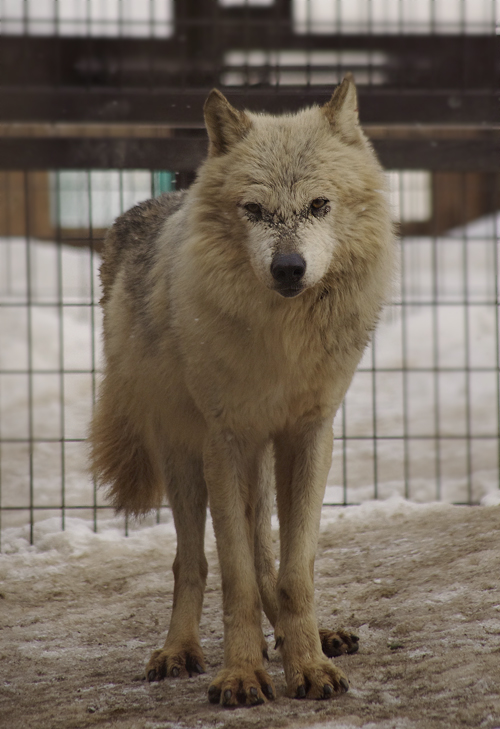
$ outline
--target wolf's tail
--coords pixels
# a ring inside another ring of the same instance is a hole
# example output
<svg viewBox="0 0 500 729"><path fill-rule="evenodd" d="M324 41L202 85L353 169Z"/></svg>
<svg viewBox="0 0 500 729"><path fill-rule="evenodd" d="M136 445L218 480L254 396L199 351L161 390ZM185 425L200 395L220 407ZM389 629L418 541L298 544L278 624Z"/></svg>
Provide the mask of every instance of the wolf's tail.
<svg viewBox="0 0 500 729"><path fill-rule="evenodd" d="M144 436L132 426L130 419L116 408L116 403L108 403L104 387L101 398L97 405L90 432L91 460L91 470L99 484L107 489L107 496L116 511L136 516L142 515L153 509L160 507L165 494L164 480L144 440Z"/></svg>

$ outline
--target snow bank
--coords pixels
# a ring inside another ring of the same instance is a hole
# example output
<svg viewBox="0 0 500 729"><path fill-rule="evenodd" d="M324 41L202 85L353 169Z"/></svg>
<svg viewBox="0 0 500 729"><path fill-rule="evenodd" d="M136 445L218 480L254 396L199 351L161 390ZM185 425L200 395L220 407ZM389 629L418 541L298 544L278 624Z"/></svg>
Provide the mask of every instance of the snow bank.
<svg viewBox="0 0 500 729"><path fill-rule="evenodd" d="M377 496L385 498L396 492L421 502L439 498L451 502L480 501L498 490L498 341L498 237L499 217L487 216L442 238L406 238L402 241L400 286L376 333L373 345L367 349L344 403L335 420L336 453L329 477L326 498L327 502L342 502L346 482L349 502L360 502L374 497L374 481L377 485Z"/></svg>

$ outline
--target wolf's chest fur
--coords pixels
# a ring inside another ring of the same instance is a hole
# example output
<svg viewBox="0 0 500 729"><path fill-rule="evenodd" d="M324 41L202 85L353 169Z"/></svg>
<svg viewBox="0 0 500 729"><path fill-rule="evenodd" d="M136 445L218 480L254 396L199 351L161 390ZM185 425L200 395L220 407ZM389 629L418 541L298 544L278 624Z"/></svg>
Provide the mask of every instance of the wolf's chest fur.
<svg viewBox="0 0 500 729"><path fill-rule="evenodd" d="M273 293L265 297L256 280L254 296L248 297L246 307L240 302L233 312L205 305L203 310L192 303L177 324L178 340L184 363L185 382L197 405L206 417L215 419L236 430L242 428L274 433L297 419L330 415L338 407L352 373L353 361L357 361L374 323L359 316L356 301L349 301L349 292L306 293L295 301L283 302Z"/></svg>

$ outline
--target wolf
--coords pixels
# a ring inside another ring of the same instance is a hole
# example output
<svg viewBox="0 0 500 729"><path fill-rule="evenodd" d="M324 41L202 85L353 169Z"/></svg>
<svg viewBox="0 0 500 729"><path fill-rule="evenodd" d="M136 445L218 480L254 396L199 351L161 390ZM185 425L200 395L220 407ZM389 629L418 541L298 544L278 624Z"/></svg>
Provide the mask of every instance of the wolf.
<svg viewBox="0 0 500 729"><path fill-rule="evenodd" d="M90 434L93 472L118 511L139 516L160 505L167 494L177 533L172 614L164 648L154 651L145 671L149 681L204 672L206 667L198 633L207 573L204 542L207 503L211 512L221 570L224 636L224 664L208 688L209 701L227 706L260 704L277 696L266 667L267 647L262 628L262 609L271 623L283 663L288 696L323 700L347 691L350 682L328 657L358 650L358 638L346 631L319 630L315 613L313 573L324 490L332 456L332 422L389 294L394 264L394 242L384 173L359 124L356 85L348 74L326 104L279 116L236 110L218 89L211 92L204 106L209 151L191 187L142 203L118 218L106 238L101 269L105 367ZM271 533L271 517L275 496L280 528L279 570L276 566Z"/></svg>

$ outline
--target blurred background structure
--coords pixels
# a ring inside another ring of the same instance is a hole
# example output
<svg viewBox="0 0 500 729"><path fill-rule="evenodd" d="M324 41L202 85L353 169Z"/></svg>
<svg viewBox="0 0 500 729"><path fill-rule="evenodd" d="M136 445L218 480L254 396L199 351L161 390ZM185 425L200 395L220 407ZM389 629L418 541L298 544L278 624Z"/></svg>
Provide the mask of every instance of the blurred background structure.
<svg viewBox="0 0 500 729"><path fill-rule="evenodd" d="M79 514L97 523L106 506L85 472L85 435L98 380L100 346L97 267L105 229L121 211L152 195L189 185L207 149L201 107L211 87L219 87L236 107L279 113L326 101L347 70L353 72L358 86L361 121L388 172L401 243L401 277L379 333L364 359L336 424L337 445L326 497L327 503L347 504L397 493L418 500L440 499L473 505L498 488L500 450L498 277L500 184L500 0L0 0L0 517L4 526L35 522L49 515Z"/></svg>

